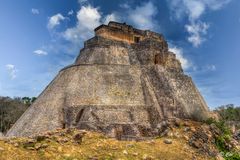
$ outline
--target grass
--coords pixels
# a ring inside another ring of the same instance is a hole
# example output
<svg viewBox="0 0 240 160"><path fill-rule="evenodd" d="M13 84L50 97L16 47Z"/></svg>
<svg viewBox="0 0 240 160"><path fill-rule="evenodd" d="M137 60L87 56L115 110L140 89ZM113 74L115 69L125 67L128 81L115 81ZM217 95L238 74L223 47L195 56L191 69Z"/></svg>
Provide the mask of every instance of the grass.
<svg viewBox="0 0 240 160"><path fill-rule="evenodd" d="M172 144L166 144L162 141L166 138L159 138L149 141L143 141L139 142L135 141L118 141L114 139L104 137L102 134L93 132L88 132L83 138L82 144L75 143L72 138L74 133L64 135L65 138L69 138L69 141L64 143L60 143L56 140L56 136L51 137L40 141L36 141L36 143L47 144L48 148L42 148L38 150L35 149L31 150L26 148L22 145L28 139L13 139L6 142L0 140L0 147L4 149L4 151L0 151L0 159L7 160L15 160L19 159L30 160L83 160L93 159L95 158L101 160L113 160L117 159L122 160L143 159L147 159L176 160L189 160L194 158L192 157L198 157L197 159L201 160L210 158L203 155L197 153L197 151L190 147L187 143L183 138L172 138L173 142ZM13 146L16 143L21 144L17 147Z"/></svg>

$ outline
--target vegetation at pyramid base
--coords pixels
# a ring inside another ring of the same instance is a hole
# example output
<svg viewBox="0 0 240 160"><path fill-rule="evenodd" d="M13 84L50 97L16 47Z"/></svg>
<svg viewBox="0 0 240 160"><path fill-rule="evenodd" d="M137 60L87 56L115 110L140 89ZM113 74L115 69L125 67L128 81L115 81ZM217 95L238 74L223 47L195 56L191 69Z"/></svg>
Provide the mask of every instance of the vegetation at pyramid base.
<svg viewBox="0 0 240 160"><path fill-rule="evenodd" d="M28 98L30 97L22 97L24 98L17 97L13 98L7 97L0 97L0 132L5 133L19 118L26 110L36 99L36 97Z"/></svg>
<svg viewBox="0 0 240 160"><path fill-rule="evenodd" d="M224 158L224 159L229 160L239 160L240 158L240 154L233 150L229 149L229 148L227 145L228 141L229 143L230 141L233 136L228 125L226 124L229 122L235 122L236 129L239 130L240 128L240 107L236 107L232 104L227 104L229 105L223 105L215 109L214 112L218 113L220 119L217 121L213 119L212 118L207 120L206 123L210 125L213 124L217 126L221 131L221 135L217 136L215 139L215 143L218 149Z"/></svg>
<svg viewBox="0 0 240 160"><path fill-rule="evenodd" d="M219 107L216 107L218 108L214 111L217 112L219 114L221 119L225 121L240 121L240 105L239 107L235 107L233 104L229 104L227 105L223 105Z"/></svg>
<svg viewBox="0 0 240 160"><path fill-rule="evenodd" d="M240 154L236 152L236 151L229 148L227 144L230 142L232 136L233 136L230 130L223 120L217 121L210 119L212 120L208 120L207 122L209 125L214 124L221 130L221 135L220 135L215 138L215 142L216 146L224 158L226 160L239 160L240 158Z"/></svg>

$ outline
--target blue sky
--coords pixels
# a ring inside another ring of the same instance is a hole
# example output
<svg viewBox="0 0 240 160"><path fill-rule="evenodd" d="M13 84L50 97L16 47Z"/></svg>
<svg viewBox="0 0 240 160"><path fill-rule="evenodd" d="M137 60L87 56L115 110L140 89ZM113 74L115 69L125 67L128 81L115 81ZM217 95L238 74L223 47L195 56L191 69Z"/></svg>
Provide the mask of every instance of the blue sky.
<svg viewBox="0 0 240 160"><path fill-rule="evenodd" d="M240 65L239 61L240 57L240 0L126 0L50 0L22 0L20 4L17 0L0 1L0 96L37 96L56 75L61 68L74 62L84 41L93 36L93 29L103 23L113 20L130 24L137 28L144 29L149 29L163 34L168 42L171 51L174 51L182 63L185 73L191 76L207 102L211 108L224 104L232 103L236 105L240 105Z"/></svg>

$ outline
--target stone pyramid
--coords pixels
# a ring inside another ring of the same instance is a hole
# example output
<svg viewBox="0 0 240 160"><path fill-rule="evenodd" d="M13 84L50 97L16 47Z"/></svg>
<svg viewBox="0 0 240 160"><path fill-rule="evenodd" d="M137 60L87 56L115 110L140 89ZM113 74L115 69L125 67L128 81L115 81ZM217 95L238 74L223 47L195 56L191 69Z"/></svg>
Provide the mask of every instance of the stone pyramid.
<svg viewBox="0 0 240 160"><path fill-rule="evenodd" d="M101 25L95 29L95 36L84 43L84 48L80 50L80 54L76 59L75 63L62 69L58 74L39 96L36 100L7 133L7 136L30 136L59 128L75 128L99 131L113 137L120 136L124 138L149 137L156 136L159 132L158 130L162 123L169 119L179 118L184 119L203 120L209 117L209 110L203 98L190 77L184 74L180 63L175 54L169 51L167 43L162 35L148 30L140 30L124 23L111 22L107 25Z"/></svg>

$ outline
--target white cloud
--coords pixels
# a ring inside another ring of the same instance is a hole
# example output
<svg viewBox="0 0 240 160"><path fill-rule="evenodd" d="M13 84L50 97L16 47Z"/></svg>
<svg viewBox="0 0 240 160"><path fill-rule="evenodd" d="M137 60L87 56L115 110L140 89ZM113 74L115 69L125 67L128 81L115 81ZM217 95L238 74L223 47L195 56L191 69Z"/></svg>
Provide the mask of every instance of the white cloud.
<svg viewBox="0 0 240 160"><path fill-rule="evenodd" d="M208 30L209 26L206 22L201 22L200 18L207 10L212 11L218 10L222 8L222 7L227 4L232 0L168 0L169 5L170 9L174 14L176 19L180 20L185 17L187 16L189 20L189 25L188 23L185 27L186 29L189 33L188 41L192 43L196 48L198 46L206 39L202 37L207 34L207 28ZM194 31L188 31L191 30L194 29Z"/></svg>
<svg viewBox="0 0 240 160"><path fill-rule="evenodd" d="M145 3L139 6L138 5L135 9L131 9L131 7L128 12L128 20L134 24L137 27L141 29L154 29L156 27L156 23L154 17L157 13L157 9L151 1L147 2L149 3Z"/></svg>
<svg viewBox="0 0 240 160"><path fill-rule="evenodd" d="M201 73L210 72L216 71L217 69L216 65L212 64L205 64L207 65L195 66L193 67L193 71L197 73Z"/></svg>
<svg viewBox="0 0 240 160"><path fill-rule="evenodd" d="M6 67L10 77L12 78L10 79L15 79L17 76L17 71L18 71L15 66L16 65L11 64L7 64Z"/></svg>
<svg viewBox="0 0 240 160"><path fill-rule="evenodd" d="M78 0L79 5L80 4L83 4L89 1L87 0Z"/></svg>
<svg viewBox="0 0 240 160"><path fill-rule="evenodd" d="M52 29L61 23L59 22L65 19L65 17L61 14L59 13L49 18L49 20L48 25L47 25L49 29Z"/></svg>
<svg viewBox="0 0 240 160"><path fill-rule="evenodd" d="M221 9L224 5L228 4L231 0L203 0L204 2L207 6L208 7L213 10L217 10Z"/></svg>
<svg viewBox="0 0 240 160"><path fill-rule="evenodd" d="M195 0L184 0L184 4L186 7L187 11L186 11L189 16L190 20L195 20L197 19L204 13L205 9L205 4L203 2Z"/></svg>
<svg viewBox="0 0 240 160"><path fill-rule="evenodd" d="M101 16L98 10L98 8L95 8L89 5L90 6L83 6L79 11L77 15L78 23L78 25L80 25L84 27L85 28L93 30L96 26L100 25L100 20Z"/></svg>
<svg viewBox="0 0 240 160"><path fill-rule="evenodd" d="M88 38L93 35L93 30L102 23L100 22L101 18L101 15L97 8L91 7L93 6L87 5L89 6L82 6L78 12L77 15L77 24L76 26L72 28L68 28L64 33L63 35L65 39L75 43L79 43L79 41L84 40L85 40Z"/></svg>
<svg viewBox="0 0 240 160"><path fill-rule="evenodd" d="M183 0L185 6L187 10L187 13L189 17L189 19L193 21L198 19L201 15L205 14L204 13L207 9L212 10L217 10L221 9L224 5L228 4L231 0Z"/></svg>
<svg viewBox="0 0 240 160"><path fill-rule="evenodd" d="M107 24L111 21L119 21L119 17L115 14L113 13L111 14L110 14L105 17L104 24Z"/></svg>
<svg viewBox="0 0 240 160"><path fill-rule="evenodd" d="M45 51L41 50L36 50L32 53L35 53L37 55L46 55L49 54Z"/></svg>
<svg viewBox="0 0 240 160"><path fill-rule="evenodd" d="M167 0L171 14L172 15L170 15L172 19L176 19L178 20L183 18L186 12L186 10L184 6L182 4L183 3L182 0ZM183 7L178 6L181 4L182 6Z"/></svg>
<svg viewBox="0 0 240 160"><path fill-rule="evenodd" d="M73 15L74 11L72 10L71 9L68 13L68 15Z"/></svg>
<svg viewBox="0 0 240 160"><path fill-rule="evenodd" d="M188 33L190 34L188 38L188 41L193 44L194 47L197 47L206 39L202 36L207 34L207 29L209 28L209 24L203 22L199 22L197 23L193 23L189 25L185 25L185 27Z"/></svg>
<svg viewBox="0 0 240 160"><path fill-rule="evenodd" d="M224 5L228 4L231 0L167 0L171 11L175 14L175 18L180 19L184 17L185 16L189 16L187 17L191 20L195 20L199 18L200 18L200 16L204 14L206 10L217 10L221 9Z"/></svg>
<svg viewBox="0 0 240 160"><path fill-rule="evenodd" d="M131 6L127 3L122 3L124 4L120 4L119 6L124 9L129 9L130 7Z"/></svg>
<svg viewBox="0 0 240 160"><path fill-rule="evenodd" d="M40 14L39 10L35 8L32 8L31 10L32 14Z"/></svg>
<svg viewBox="0 0 240 160"><path fill-rule="evenodd" d="M210 65L208 65L205 67L207 71L215 71L216 70L216 66L212 64Z"/></svg>
<svg viewBox="0 0 240 160"><path fill-rule="evenodd" d="M175 46L172 47L171 48L170 46L169 51L175 53L176 54L176 58L180 61L183 68L183 69L187 69L191 67L191 62L183 56L183 52L182 48L179 48Z"/></svg>

